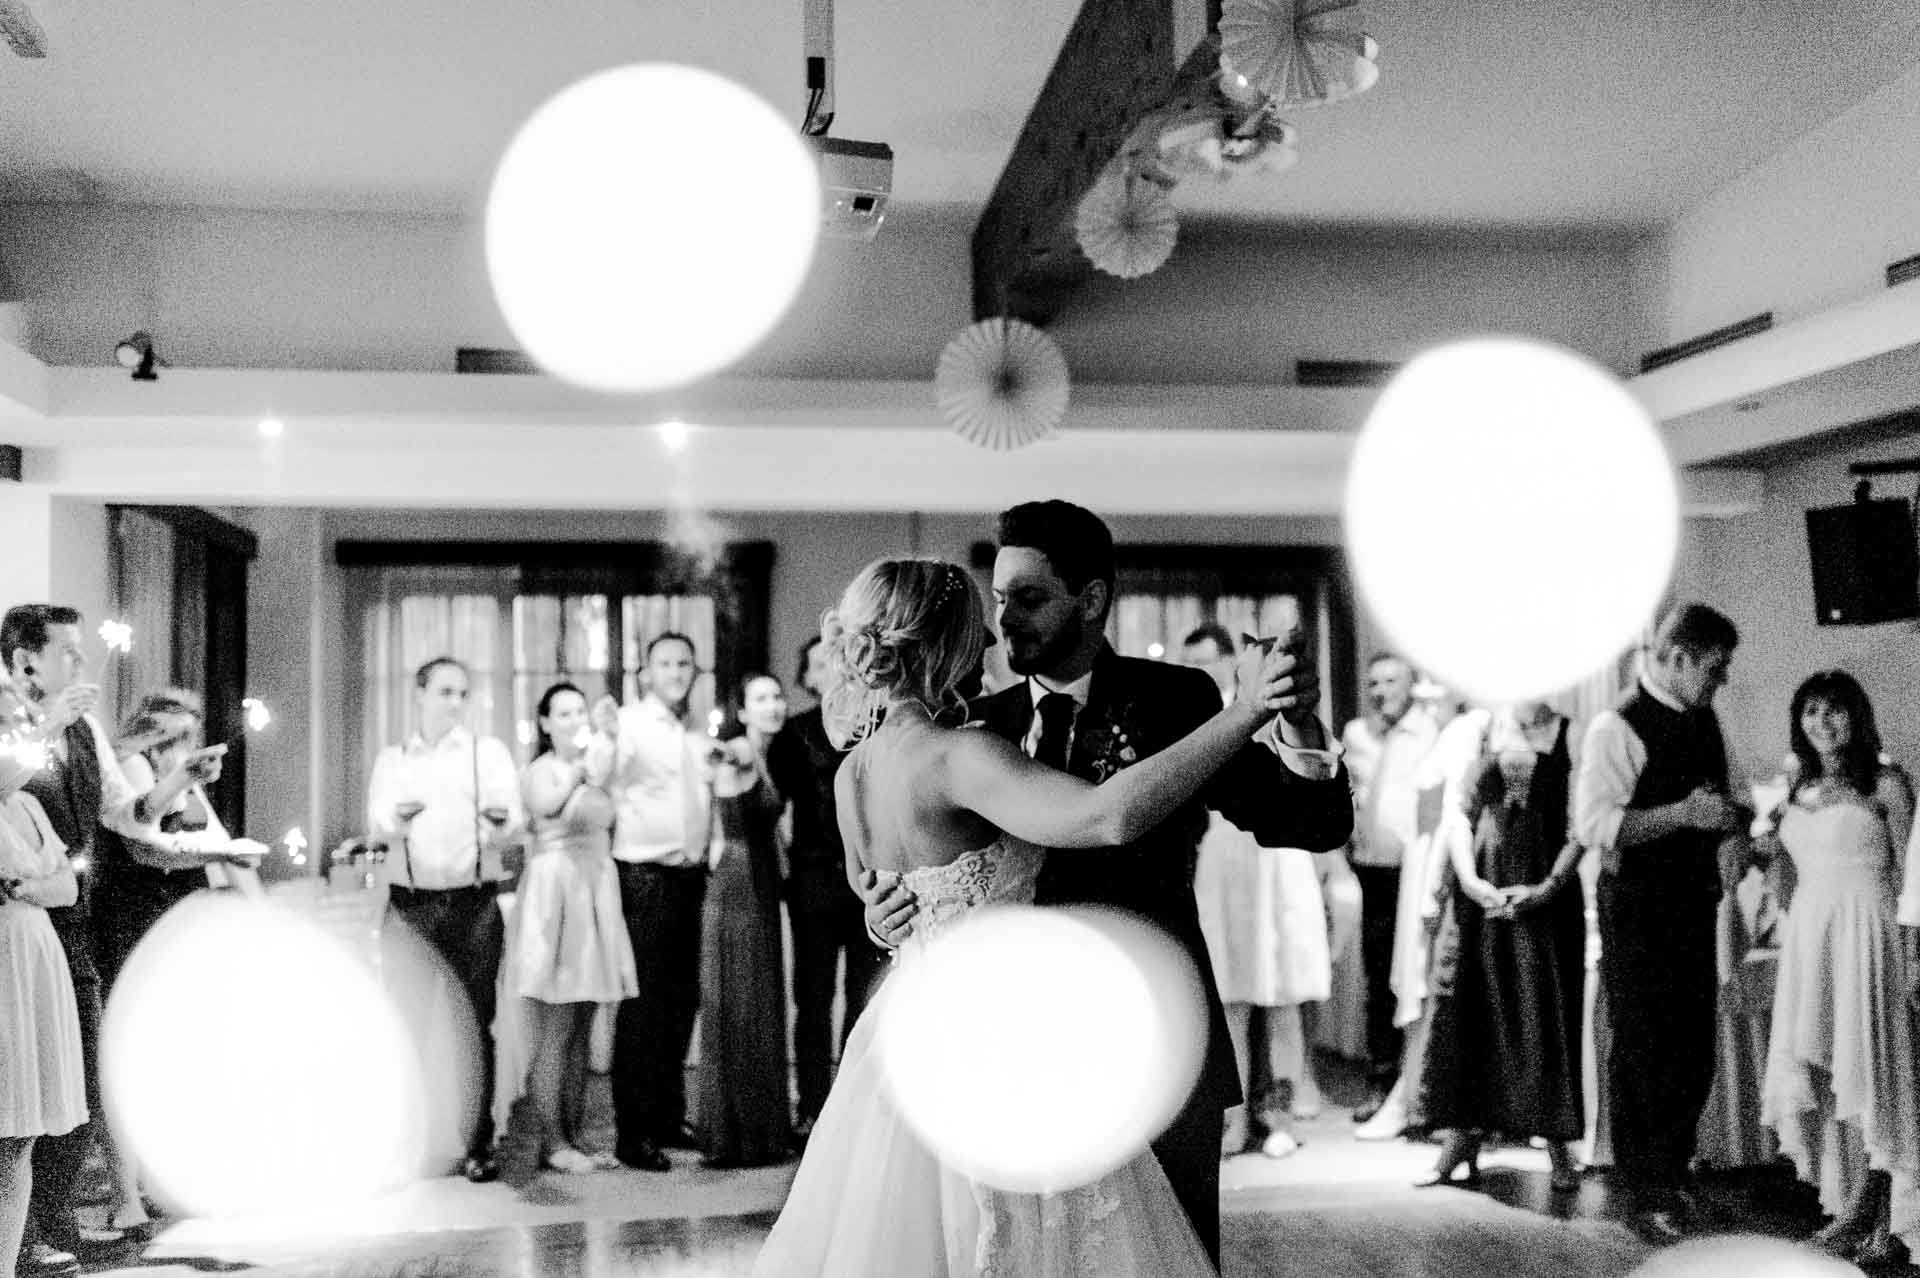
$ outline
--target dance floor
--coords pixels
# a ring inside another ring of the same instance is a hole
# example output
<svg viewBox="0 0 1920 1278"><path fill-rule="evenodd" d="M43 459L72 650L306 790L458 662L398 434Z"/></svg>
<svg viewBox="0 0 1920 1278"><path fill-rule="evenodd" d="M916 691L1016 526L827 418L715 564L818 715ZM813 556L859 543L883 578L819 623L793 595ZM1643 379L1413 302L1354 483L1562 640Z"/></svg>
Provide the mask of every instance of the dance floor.
<svg viewBox="0 0 1920 1278"><path fill-rule="evenodd" d="M664 1176L615 1170L578 1176L544 1175L518 1191L504 1184L473 1186L453 1177L427 1182L349 1211L290 1213L270 1218L174 1221L143 1253L128 1252L93 1272L156 1278L205 1273L372 1278L730 1278L746 1274L784 1195L792 1168L720 1173L701 1169L693 1153L676 1153L676 1170ZM1226 1277L1277 1274L1343 1278L1497 1274L1504 1278L1608 1278L1631 1271L1647 1251L1619 1222L1603 1178L1594 1175L1576 1196L1549 1194L1545 1153L1524 1147L1488 1153L1479 1189L1412 1189L1410 1183L1432 1164L1434 1146L1406 1142L1358 1143L1346 1111L1331 1107L1322 1118L1298 1126L1304 1147L1285 1161L1250 1155L1230 1160L1223 1172L1223 1267ZM1809 1201L1775 1170L1722 1175L1708 1186L1733 1227L1793 1237L1810 1227Z"/></svg>

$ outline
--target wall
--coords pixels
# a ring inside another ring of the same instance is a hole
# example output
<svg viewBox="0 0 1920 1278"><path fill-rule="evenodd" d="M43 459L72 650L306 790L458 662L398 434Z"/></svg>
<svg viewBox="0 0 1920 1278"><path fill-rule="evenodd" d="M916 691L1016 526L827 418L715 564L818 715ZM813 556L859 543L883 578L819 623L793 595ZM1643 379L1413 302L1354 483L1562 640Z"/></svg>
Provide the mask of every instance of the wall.
<svg viewBox="0 0 1920 1278"><path fill-rule="evenodd" d="M474 226L453 218L108 206L0 204L0 253L26 302L31 351L53 364L106 365L115 342L137 328L153 332L161 355L180 367L450 369L457 345L514 345L490 298ZM1056 326L1071 365L1082 380L1285 382L1295 357L1400 357L1441 338L1491 329L1553 337L1617 366L1627 295L1627 245L1618 241L1385 236L1368 232L1276 235L1195 223L1167 267L1139 282L1093 279ZM871 245L823 241L802 296L776 330L733 371L743 375L930 379L941 347L971 319L969 242L973 216L952 208L902 208Z"/></svg>
<svg viewBox="0 0 1920 1278"><path fill-rule="evenodd" d="M1920 705L1914 694L1920 683L1920 624L1894 623L1862 627L1822 627L1815 624L1810 559L1806 542L1804 510L1849 501L1852 485L1846 469L1850 461L1911 457L1920 452L1920 433L1849 447L1835 444L1768 467L1764 508L1756 513L1701 525L1699 552L1683 565L1680 589L1725 611L1743 636L1728 684L1717 702L1734 750L1752 775L1771 776L1788 749L1787 711L1792 692L1802 679L1817 670L1840 666L1859 678L1873 702L1887 750L1911 768L1920 769ZM1886 495L1907 495L1903 480L1877 486Z"/></svg>
<svg viewBox="0 0 1920 1278"><path fill-rule="evenodd" d="M1098 274L1075 296L1053 329L1076 375L1089 380L1292 382L1295 358L1401 360L1438 341L1495 333L1528 335L1558 342L1623 371L1631 348L1624 341L1631 304L1628 263L1636 241L1535 236L1417 234L1363 231L1285 233L1242 226L1185 224L1170 265L1131 283Z"/></svg>
<svg viewBox="0 0 1920 1278"><path fill-rule="evenodd" d="M318 843L344 838L356 822L362 781L338 772L349 727L338 713L340 681L355 674L356 637L345 633L340 572L332 560L338 540L646 540L670 535L670 520L657 512L532 512L261 509L222 511L261 538L250 584L249 690L272 707L276 723L268 736L254 741L249 757L248 812L256 837L276 839L297 823ZM768 514L729 516L719 522L718 534L732 540L773 540L777 546L770 616L770 650L783 678L800 643L815 632L819 615L863 564L884 554L925 553L967 562L973 543L992 538L992 513L972 517L893 514L851 516ZM1171 517L1114 519L1115 537L1123 542L1262 544L1325 544L1338 533L1331 521L1200 520ZM1370 623L1362 617L1360 639L1363 652L1379 641Z"/></svg>
<svg viewBox="0 0 1920 1278"><path fill-rule="evenodd" d="M1883 288L1883 266L1920 251L1920 114L1920 69L1916 69L1792 144L1697 205L1644 245L1633 263L1633 331L1641 351L1664 346L1770 309L1780 323Z"/></svg>

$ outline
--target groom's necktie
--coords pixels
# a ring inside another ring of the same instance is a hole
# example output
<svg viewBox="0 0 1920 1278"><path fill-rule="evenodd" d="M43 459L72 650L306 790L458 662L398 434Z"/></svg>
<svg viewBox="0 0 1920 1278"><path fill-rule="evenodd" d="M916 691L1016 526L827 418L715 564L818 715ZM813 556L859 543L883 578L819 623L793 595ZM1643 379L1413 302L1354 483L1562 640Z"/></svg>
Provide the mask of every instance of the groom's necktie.
<svg viewBox="0 0 1920 1278"><path fill-rule="evenodd" d="M1068 747L1077 708L1074 698L1067 694L1055 692L1043 695L1036 706L1041 726L1033 757L1038 762L1061 771L1067 771Z"/></svg>

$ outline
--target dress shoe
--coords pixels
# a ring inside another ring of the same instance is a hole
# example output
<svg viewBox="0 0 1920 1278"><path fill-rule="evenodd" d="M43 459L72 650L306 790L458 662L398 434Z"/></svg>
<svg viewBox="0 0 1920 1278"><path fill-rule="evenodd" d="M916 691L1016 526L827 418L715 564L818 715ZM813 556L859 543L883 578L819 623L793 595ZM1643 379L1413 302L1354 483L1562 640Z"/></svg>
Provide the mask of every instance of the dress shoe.
<svg viewBox="0 0 1920 1278"><path fill-rule="evenodd" d="M1687 1236L1676 1213L1666 1209L1634 1212L1625 1223L1642 1241L1656 1247L1673 1245L1683 1241Z"/></svg>
<svg viewBox="0 0 1920 1278"><path fill-rule="evenodd" d="M615 1155L619 1162L632 1169L650 1172L668 1172L672 1170L672 1162L658 1147L650 1142L642 1142L636 1145L616 1148Z"/></svg>
<svg viewBox="0 0 1920 1278"><path fill-rule="evenodd" d="M1388 1091L1376 1087L1370 1090L1366 1098L1352 1111L1352 1120L1357 1124L1364 1124L1373 1119L1385 1105L1388 1099Z"/></svg>
<svg viewBox="0 0 1920 1278"><path fill-rule="evenodd" d="M569 1174L585 1174L599 1169L593 1158L579 1150L563 1146L548 1153L543 1160L544 1167L549 1170Z"/></svg>
<svg viewBox="0 0 1920 1278"><path fill-rule="evenodd" d="M462 1168L462 1174L471 1183L479 1184L490 1183L499 1179L500 1173L499 1166L492 1152L467 1156Z"/></svg>
<svg viewBox="0 0 1920 1278"><path fill-rule="evenodd" d="M681 1122L656 1143L665 1148L688 1150L696 1150L702 1147L698 1134L690 1124Z"/></svg>
<svg viewBox="0 0 1920 1278"><path fill-rule="evenodd" d="M56 1249L47 1244L37 1242L21 1248L15 1271L17 1278L77 1278L81 1271L79 1259L74 1254Z"/></svg>
<svg viewBox="0 0 1920 1278"><path fill-rule="evenodd" d="M1415 1182L1416 1189L1445 1186L1472 1187L1480 1183L1478 1161L1483 1141L1479 1134L1469 1131L1455 1131L1449 1134L1433 1173ZM1464 1170L1463 1176L1455 1174Z"/></svg>
<svg viewBox="0 0 1920 1278"><path fill-rule="evenodd" d="M1260 1152L1269 1159L1280 1159L1288 1157L1297 1152L1301 1143L1289 1132L1282 1130L1272 1130L1260 1145Z"/></svg>

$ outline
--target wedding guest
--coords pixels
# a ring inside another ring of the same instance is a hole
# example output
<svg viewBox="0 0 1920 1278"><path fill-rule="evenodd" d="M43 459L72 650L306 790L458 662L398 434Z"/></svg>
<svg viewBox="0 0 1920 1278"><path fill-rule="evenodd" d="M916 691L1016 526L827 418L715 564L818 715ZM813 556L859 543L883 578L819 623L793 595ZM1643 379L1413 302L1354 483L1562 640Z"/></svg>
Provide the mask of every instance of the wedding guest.
<svg viewBox="0 0 1920 1278"><path fill-rule="evenodd" d="M1457 941L1450 908L1455 882L1445 841L1447 798L1459 795L1469 772L1482 758L1491 717L1486 709L1468 709L1456 693L1437 681L1427 677L1415 683L1416 708L1429 716L1439 730L1433 745L1415 767L1411 780L1416 798L1415 835L1403 860L1390 984L1394 997L1394 1023L1403 1040L1399 1077L1378 1111L1354 1131L1358 1140L1385 1140L1424 1133L1430 1128L1423 1103L1422 1082L1430 1032L1430 1010L1436 983L1450 979Z"/></svg>
<svg viewBox="0 0 1920 1278"><path fill-rule="evenodd" d="M1495 717L1487 735L1485 752L1447 799L1460 818L1443 826L1457 886L1451 902L1458 943L1450 980L1436 990L1421 1090L1427 1123L1448 1133L1434 1175L1422 1184L1448 1184L1462 1165L1475 1180L1481 1144L1489 1131L1510 1138L1543 1137L1552 1161L1551 1188L1570 1192L1580 1184L1570 1144L1585 1133L1581 1067L1586 913L1577 871L1581 847L1568 838L1571 773L1567 720L1543 702L1532 702Z"/></svg>
<svg viewBox="0 0 1920 1278"><path fill-rule="evenodd" d="M495 1047L493 1029L504 926L496 895L509 874L508 851L522 820L518 775L507 747L495 737L477 735L466 726L472 680L467 666L451 656L438 656L415 671L415 730L403 744L386 746L375 759L366 808L369 829L398 847L385 864L393 910L440 956L463 991L475 1021L479 1053L479 1102L462 1170L468 1180L483 1184L499 1176L494 1147Z"/></svg>
<svg viewBox="0 0 1920 1278"><path fill-rule="evenodd" d="M881 971L881 953L866 940L859 898L849 889L834 793L834 778L845 756L828 738L819 704L790 717L768 748L767 767L776 787L791 804L792 834L785 894L792 937L794 1023L792 1037L798 1088L796 1136L804 1141L829 1093L836 1056L832 1019L836 982L845 1008L838 1043L843 1048ZM827 672L823 642L817 634L801 647L796 682L805 691L819 698Z"/></svg>
<svg viewBox="0 0 1920 1278"><path fill-rule="evenodd" d="M621 1004L615 1020L612 1084L617 1158L628 1167L663 1173L672 1167L662 1147L698 1148L698 1138L686 1122L685 1065L700 1000L701 923L712 822L712 772L707 735L688 731L689 700L698 669L693 641L680 633L662 632L646 645L645 695L624 707L605 697L594 706L594 726L617 739L616 763L610 786L616 807L613 852L621 885L622 909L641 979L639 995Z"/></svg>
<svg viewBox="0 0 1920 1278"><path fill-rule="evenodd" d="M1614 709L1598 713L1587 728L1574 790L1574 838L1600 855L1598 895L1602 987L1612 1034L1604 1070L1616 1177L1631 1202L1629 1224L1646 1240L1662 1246L1710 1224L1712 1212L1688 1180L1699 1122L1714 1081L1717 993L1716 929L1724 860L1721 846L1742 840L1750 817L1731 796L1745 791L1735 774L1711 701L1725 680L1739 636L1731 620L1704 604L1690 602L1671 608L1656 628L1638 684Z"/></svg>
<svg viewBox="0 0 1920 1278"><path fill-rule="evenodd" d="M47 763L23 782L23 789L37 801L66 850L79 886L74 902L48 908L49 919L61 940L78 1011L88 1113L102 1115L97 1052L102 997L91 919L92 869L103 827L175 852L192 849L196 835L160 832L157 817L194 784L216 781L225 747L219 745L187 753L144 795L131 787L116 760L108 733L93 712L99 703L100 687L83 679L89 662L81 637L82 613L67 606L40 603L15 606L0 619L0 656L46 743ZM63 1135L50 1135L36 1142L32 1152L33 1186L25 1256L35 1272L66 1270L83 1250L74 1188L91 1144L98 1142L118 1184L122 1182L121 1164L105 1124L87 1121Z"/></svg>
<svg viewBox="0 0 1920 1278"><path fill-rule="evenodd" d="M1210 1257L1218 1256L1220 1151L1226 1111L1244 1098L1193 895L1193 873L1208 808L1220 811L1265 847L1325 850L1346 842L1354 815L1345 772L1329 750L1318 716L1318 676L1295 635L1283 646L1287 705L1200 792L1147 835L1103 856L1049 859L1038 881L1036 901L1043 905L1099 905L1130 911L1172 936L1192 957L1209 1009L1208 1044L1200 1078L1182 1112L1154 1143L1155 1156ZM1119 657L1104 639L1106 622L1115 596L1116 558L1111 532L1102 519L1082 507L1058 500L1022 504L1001 513L993 586L997 620L1012 671L1024 678L977 705L982 725L1037 761L1088 780L1103 781L1164 749L1219 711L1219 690L1200 673L1164 663ZM905 884L882 884L870 873L860 879L869 924L880 941L893 944L910 934L915 905ZM969 581L955 579L953 592L971 589Z"/></svg>
<svg viewBox="0 0 1920 1278"><path fill-rule="evenodd" d="M231 836L219 819L202 784L195 780L159 814L159 832L192 840L189 844L168 846L101 828L94 877L92 909L96 950L104 992L110 994L129 955L158 920L180 900L207 886L223 867L255 868L270 849L253 840ZM203 712L199 698L186 690L171 689L143 696L122 723L114 747L129 787L145 795L202 745ZM131 1152L115 1141L117 1194L108 1225L138 1241L149 1241L155 1231L140 1189L138 1168Z"/></svg>
<svg viewBox="0 0 1920 1278"><path fill-rule="evenodd" d="M1287 1157L1299 1147L1296 1137L1282 1124L1278 1099L1257 1113L1263 1132L1255 1132L1249 1118L1256 1096L1254 1048L1258 1043L1267 1080L1304 1105L1317 1105L1319 1093L1302 1013L1329 996L1331 976L1325 908L1312 855L1301 849L1265 849L1215 811L1200 844L1194 887L1201 927L1223 1003L1246 1102L1227 1111L1221 1154L1229 1158L1253 1146L1269 1157ZM1223 705L1232 703L1237 646L1224 627L1209 623L1185 637L1182 662L1206 671L1220 690Z"/></svg>
<svg viewBox="0 0 1920 1278"><path fill-rule="evenodd" d="M13 1275L21 1259L21 1246L29 1207L33 1149L39 1138L68 1134L87 1122L88 1113L79 1017L69 967L48 910L71 907L78 898L78 883L65 847L35 799L19 791L33 765L20 754L0 751L0 974L0 1110L0 1274ZM49 1269L48 1256L59 1257L58 1267L77 1273L77 1260L71 1255L44 1251L29 1272ZM0 723L14 723L11 688L0 696Z"/></svg>
<svg viewBox="0 0 1920 1278"><path fill-rule="evenodd" d="M1914 796L1902 771L1884 762L1872 705L1858 682L1842 670L1813 674L1794 692L1788 732L1797 766L1776 839L1791 859L1796 885L1782 930L1770 1043L1762 1087L1762 1119L1834 1220L1813 1238L1814 1246L1868 1266L1907 1263L1907 1249L1899 1236L1920 1226L1909 1200L1920 1170L1920 1064L1912 995L1916 976L1902 952L1912 942L1898 922L1899 860L1913 829Z"/></svg>
<svg viewBox="0 0 1920 1278"><path fill-rule="evenodd" d="M196 780L158 815L162 833L197 835L191 846L177 850L103 830L94 876L93 911L97 957L105 990L109 993L127 957L159 918L186 896L209 885L208 868L226 865L255 866L268 850L257 841L233 838L218 818L203 785ZM122 722L113 746L123 773L132 789L146 794L184 758L201 748L204 716L200 699L187 690L170 689L144 695Z"/></svg>
<svg viewBox="0 0 1920 1278"><path fill-rule="evenodd" d="M754 674L740 685L742 734L727 742L714 778L715 829L701 932L700 1058L697 1105L704 1162L708 1167L747 1167L785 1161L792 1153L786 1024L786 992L781 949L779 820L786 803L771 781L766 764L767 750L786 720L784 687L771 675Z"/></svg>
<svg viewBox="0 0 1920 1278"><path fill-rule="evenodd" d="M1352 776L1356 814L1349 858L1361 890L1362 912L1360 942L1366 989L1367 1096L1351 1116L1362 1125L1381 1111L1398 1076L1404 1044L1393 989L1393 962L1400 905L1403 860L1417 833L1417 797L1413 773L1438 737L1432 718L1413 703L1413 667L1396 653L1375 654L1367 666L1368 714L1351 721L1342 732L1343 751Z"/></svg>
<svg viewBox="0 0 1920 1278"><path fill-rule="evenodd" d="M591 1029L598 1004L634 998L638 991L635 959L620 907L618 878L611 853L615 808L605 786L613 764L614 742L590 730L587 698L576 685L562 681L547 689L536 706L536 754L523 773L522 790L533 845L518 886L514 918L504 960L503 986L523 1001L530 1040L527 1091L538 1119L541 1163L550 1169L574 1174L618 1165L611 1154L586 1150L582 1131Z"/></svg>

